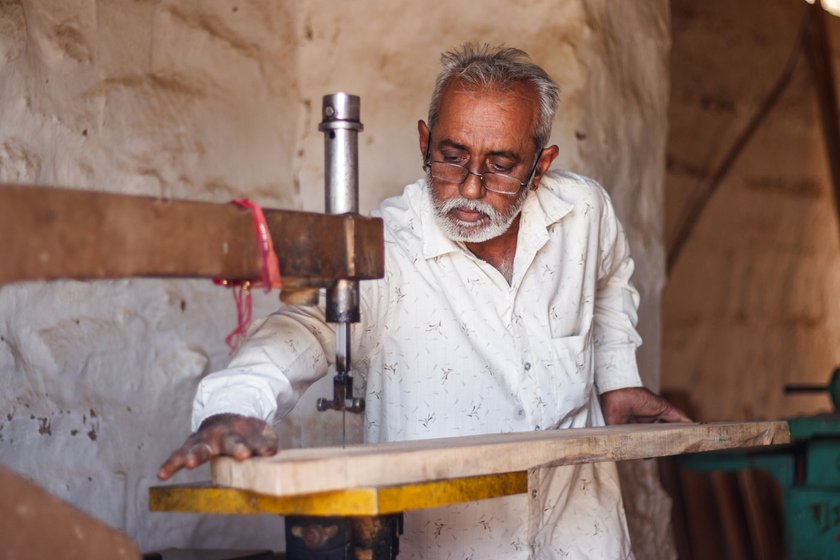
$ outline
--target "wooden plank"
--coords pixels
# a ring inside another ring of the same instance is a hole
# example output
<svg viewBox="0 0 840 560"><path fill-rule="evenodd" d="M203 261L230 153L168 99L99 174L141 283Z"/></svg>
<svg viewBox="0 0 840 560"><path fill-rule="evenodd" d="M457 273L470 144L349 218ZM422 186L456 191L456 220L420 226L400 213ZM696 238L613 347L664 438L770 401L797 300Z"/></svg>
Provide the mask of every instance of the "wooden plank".
<svg viewBox="0 0 840 560"><path fill-rule="evenodd" d="M0 184L0 285L17 281L67 278L84 279L135 277L190 277L241 280L259 277L260 263L251 212L234 205L133 196L58 188ZM382 220L375 218L266 209L265 215L279 260L285 287L326 286L336 278L367 279L383 277L384 271Z"/></svg>
<svg viewBox="0 0 840 560"><path fill-rule="evenodd" d="M45 491L19 475L0 467L0 534L2 541L0 548L0 559L59 559L114 560L140 559L140 551L127 535L102 523Z"/></svg>
<svg viewBox="0 0 840 560"><path fill-rule="evenodd" d="M755 470L738 470L735 474L743 503L753 556L763 560L769 560L780 555L783 548L778 538L779 532L770 529L771 517L775 513L762 502L761 492L758 486Z"/></svg>
<svg viewBox="0 0 840 560"><path fill-rule="evenodd" d="M680 560L701 560L713 558L726 558L726 551L725 542L721 535L717 505L714 500L715 495L708 473L699 473L680 467L679 477L686 507L686 527L689 538L690 556L680 556Z"/></svg>
<svg viewBox="0 0 840 560"><path fill-rule="evenodd" d="M717 518L720 523L721 532L725 546L725 557L732 560L751 560L749 537L736 480L734 473L716 471L709 474L717 509Z"/></svg>
<svg viewBox="0 0 840 560"><path fill-rule="evenodd" d="M685 471L680 464L679 459L672 457L662 457L657 460L660 470L660 479L665 490L672 499L671 514L672 527L678 560L699 560L703 558L713 558L717 555L710 554L702 555L693 553L692 544L694 540L692 536L696 530L696 496L709 496L709 492L698 491L696 480L686 479L684 475ZM661 394L669 402L687 414L690 418L703 419L702 415L693 401L688 391L680 389L663 388Z"/></svg>
<svg viewBox="0 0 840 560"><path fill-rule="evenodd" d="M648 458L694 452L785 443L791 441L788 424L781 422L770 422L696 424L660 424L612 426L603 428L573 429L474 436L351 446L285 450L272 457L250 459L240 463L230 458L219 458L213 461L212 470L214 483L272 495L295 495L368 486L386 486L527 470L542 466L554 466L593 462Z"/></svg>

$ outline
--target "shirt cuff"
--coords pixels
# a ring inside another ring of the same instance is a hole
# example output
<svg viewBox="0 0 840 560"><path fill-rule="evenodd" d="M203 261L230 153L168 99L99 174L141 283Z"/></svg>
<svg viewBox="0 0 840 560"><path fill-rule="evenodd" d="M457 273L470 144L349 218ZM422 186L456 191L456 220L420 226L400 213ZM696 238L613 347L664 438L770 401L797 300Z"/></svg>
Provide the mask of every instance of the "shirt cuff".
<svg viewBox="0 0 840 560"><path fill-rule="evenodd" d="M193 403L192 420L192 432L196 431L204 420L218 414L237 414L249 417L259 418L270 423L277 408L275 400L271 396L267 396L256 387L239 384L235 387L228 385L222 390L216 387L209 389L203 381L199 386Z"/></svg>
<svg viewBox="0 0 840 560"><path fill-rule="evenodd" d="M637 347L633 346L607 350L595 348L595 383L599 395L609 391L625 388L643 386L638 369L635 353Z"/></svg>

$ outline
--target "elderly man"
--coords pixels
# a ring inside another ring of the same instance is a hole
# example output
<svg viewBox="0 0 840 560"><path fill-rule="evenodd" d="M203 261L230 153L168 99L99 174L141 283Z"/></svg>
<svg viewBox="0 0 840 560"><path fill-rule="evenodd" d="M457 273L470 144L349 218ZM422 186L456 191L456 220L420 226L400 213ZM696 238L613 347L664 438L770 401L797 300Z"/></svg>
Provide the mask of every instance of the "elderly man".
<svg viewBox="0 0 840 560"><path fill-rule="evenodd" d="M366 382L366 440L372 442L593 426L639 420L684 421L685 415L641 386L634 353L641 341L635 329L638 295L629 282L633 269L625 237L605 190L594 181L566 172L548 172L559 148L547 145L558 98L557 85L520 50L466 46L445 56L430 104L428 123L418 122L419 142L426 178L406 188L403 195L386 201L378 209L385 226L386 278L361 285L362 323L353 330L354 371ZM401 557L500 559L529 558L632 558L614 463L543 469L532 474L533 493L406 514ZM307 386L325 374L336 343L321 309L287 307L254 325L249 337L226 370L207 376L198 387L193 414L194 435L161 466L159 478L166 479L183 466L191 468L218 454L242 458L276 452L276 437L268 422L287 413Z"/></svg>

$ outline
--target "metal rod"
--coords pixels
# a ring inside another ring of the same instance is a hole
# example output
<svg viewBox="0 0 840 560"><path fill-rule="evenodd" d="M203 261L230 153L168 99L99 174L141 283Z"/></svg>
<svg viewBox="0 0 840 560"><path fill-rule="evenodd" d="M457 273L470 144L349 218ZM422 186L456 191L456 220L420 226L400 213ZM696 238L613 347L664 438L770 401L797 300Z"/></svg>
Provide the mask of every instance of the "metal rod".
<svg viewBox="0 0 840 560"><path fill-rule="evenodd" d="M322 114L323 119L318 128L324 133L325 181L325 211L330 214L358 214L358 134L363 128L360 119L360 100L358 96L340 93L323 96ZM359 322L359 281L340 279L327 288L326 315L327 322L336 323L336 373L333 384L334 390L333 400L319 399L317 403L318 410L334 409L342 411L342 444L346 443L346 411L359 412L364 411L364 400L353 398L353 380L351 374L351 323Z"/></svg>
<svg viewBox="0 0 840 560"><path fill-rule="evenodd" d="M335 93L323 97L322 108L323 119L318 128L324 133L325 181L325 211L330 214L358 213L358 134L363 128L360 119L360 97L343 93ZM358 282L346 280L339 280L327 290L327 321L335 323L358 322Z"/></svg>
<svg viewBox="0 0 840 560"><path fill-rule="evenodd" d="M319 125L319 130L324 132L325 150L325 211L330 214L353 213L358 212L358 133L364 129L360 121L360 100L358 96L340 93L323 96L323 120Z"/></svg>
<svg viewBox="0 0 840 560"><path fill-rule="evenodd" d="M805 393L824 392L828 391L829 387L828 385L809 385L804 384L800 385L787 385L783 388L785 393Z"/></svg>

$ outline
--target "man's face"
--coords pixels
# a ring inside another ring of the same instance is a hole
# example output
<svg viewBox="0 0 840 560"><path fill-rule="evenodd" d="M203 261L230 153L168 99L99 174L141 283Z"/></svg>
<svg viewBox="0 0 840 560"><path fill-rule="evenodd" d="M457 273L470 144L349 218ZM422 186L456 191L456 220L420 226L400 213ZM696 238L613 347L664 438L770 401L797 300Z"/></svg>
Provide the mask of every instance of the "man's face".
<svg viewBox="0 0 840 560"><path fill-rule="evenodd" d="M441 95L439 116L431 135L431 160L460 164L475 173L497 172L515 177L524 183L534 163L537 148L532 138L537 116L537 102L535 94L528 88L522 87L506 92L491 90L469 90L456 83L448 86ZM447 236L456 241L479 243L498 237L508 231L519 214L527 196L528 188L523 188L515 195L495 193L482 188L479 177L470 174L461 186L434 180L427 174L438 224ZM421 125L421 143L424 136Z"/></svg>

